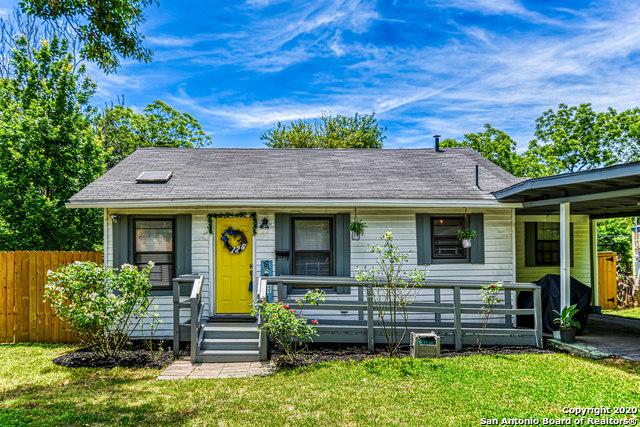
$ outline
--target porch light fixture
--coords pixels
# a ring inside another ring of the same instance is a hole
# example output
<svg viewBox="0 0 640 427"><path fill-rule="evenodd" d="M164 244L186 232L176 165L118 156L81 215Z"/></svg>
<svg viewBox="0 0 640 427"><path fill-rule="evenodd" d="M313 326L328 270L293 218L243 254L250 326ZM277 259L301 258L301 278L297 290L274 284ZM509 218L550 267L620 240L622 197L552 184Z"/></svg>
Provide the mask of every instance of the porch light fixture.
<svg viewBox="0 0 640 427"><path fill-rule="evenodd" d="M115 214L111 214L110 216L112 221L113 224L114 222L114 224L118 222L119 216Z"/></svg>
<svg viewBox="0 0 640 427"><path fill-rule="evenodd" d="M261 229L269 229L269 222L268 218L264 217L261 222L261 225L258 227Z"/></svg>

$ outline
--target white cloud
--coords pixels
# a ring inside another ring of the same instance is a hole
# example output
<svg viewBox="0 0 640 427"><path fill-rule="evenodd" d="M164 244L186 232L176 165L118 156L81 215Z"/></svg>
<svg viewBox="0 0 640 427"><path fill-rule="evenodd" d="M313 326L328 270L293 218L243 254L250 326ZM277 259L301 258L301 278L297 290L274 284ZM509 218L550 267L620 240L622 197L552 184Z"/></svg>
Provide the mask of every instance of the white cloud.
<svg viewBox="0 0 640 427"><path fill-rule="evenodd" d="M636 24L640 17L640 11L625 11L607 18L613 25L592 19L589 30L580 29L573 34L553 34L543 37L502 35L482 28L472 28L474 39L491 43L480 50L477 45L453 40L444 46L425 46L420 48L380 47L354 43L346 44L336 32L329 41L335 54L366 58L348 67L349 71L329 93L300 96L291 95L265 102L223 103L204 97L189 97L183 92L173 99L214 120L231 123L238 128L267 126L277 121L316 117L323 111L348 114L355 112L376 112L382 120L403 124L404 128L397 131L397 139L388 141L389 146L409 146L420 142L431 143L429 135L438 131L450 136L459 136L469 131L480 130L483 123L490 122L509 131L524 144L529 140L534 118L547 108L555 107L560 102L574 103L591 102L598 108L613 106L620 108L635 106L640 98L640 88L637 84L640 72L628 59L640 50L640 29ZM281 67L293 60L301 60L309 51L295 50L288 51L294 58L281 57L282 63L273 62L273 58L262 57L253 65L261 67ZM335 70L327 70L327 76L315 76L318 81L335 79Z"/></svg>
<svg viewBox="0 0 640 427"><path fill-rule="evenodd" d="M99 85L107 91L122 91L126 88L142 93L146 88L158 86L170 94L169 101L195 114L207 128L247 132L269 126L278 121L317 117L323 112L346 114L375 112L391 128L387 146L413 146L431 144L434 132L457 138L467 132L481 130L484 123L489 122L513 135L523 145L530 139L535 119L541 112L562 102L573 104L590 101L597 108L615 107L619 109L637 106L640 95L638 58L640 51L640 9L639 5L600 3L578 12L563 10L548 18L516 1L491 1L451 0L438 5L490 15L514 15L518 21L536 22L506 33L502 27L489 27L483 19L464 25L447 16L445 36L435 42L379 43L368 32L376 20L410 31L411 22L396 22L376 11L373 4L334 0L317 4L298 3L284 14L266 18L257 9L270 5L271 1L253 1L247 19L247 27L225 35L194 35L183 38L159 34L149 38L158 48L154 60L161 68L141 75L131 72L103 78ZM263 74L281 72L291 66L315 60L324 66L311 69L302 86L283 82L282 88L262 92L258 83L263 77L276 86L280 76ZM184 89L175 90L175 85L189 77L206 78L210 69L234 67L241 72L230 72L234 79L240 73L245 81L240 88L217 82L184 83ZM558 14L569 18L558 26Z"/></svg>
<svg viewBox="0 0 640 427"><path fill-rule="evenodd" d="M342 36L340 31L336 31L335 35L333 36L329 42L329 46L332 52L337 56L342 56L345 52L344 46L342 44Z"/></svg>
<svg viewBox="0 0 640 427"><path fill-rule="evenodd" d="M521 14L526 15L530 13L520 2L513 0L448 0L442 3L443 6L457 8L487 14Z"/></svg>
<svg viewBox="0 0 640 427"><path fill-rule="evenodd" d="M144 39L149 44L153 46L170 47L188 47L194 45L198 40L194 38L176 37L168 35L161 35L157 36L149 36Z"/></svg>

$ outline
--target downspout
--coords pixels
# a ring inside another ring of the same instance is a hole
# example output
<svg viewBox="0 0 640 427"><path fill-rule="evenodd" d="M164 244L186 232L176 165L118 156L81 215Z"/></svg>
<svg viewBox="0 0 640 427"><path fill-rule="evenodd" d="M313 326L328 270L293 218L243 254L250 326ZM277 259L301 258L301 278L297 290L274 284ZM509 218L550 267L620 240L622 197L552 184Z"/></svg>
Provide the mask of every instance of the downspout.
<svg viewBox="0 0 640 427"><path fill-rule="evenodd" d="M108 246L108 230L109 222L108 209L104 208L103 211L103 266L108 268L108 251L112 249Z"/></svg>

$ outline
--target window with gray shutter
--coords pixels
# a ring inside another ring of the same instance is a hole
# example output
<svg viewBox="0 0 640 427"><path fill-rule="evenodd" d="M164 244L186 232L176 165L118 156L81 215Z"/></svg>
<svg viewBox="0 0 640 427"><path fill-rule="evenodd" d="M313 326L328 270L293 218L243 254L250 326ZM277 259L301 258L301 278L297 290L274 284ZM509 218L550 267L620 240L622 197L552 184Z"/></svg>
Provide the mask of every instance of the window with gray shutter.
<svg viewBox="0 0 640 427"><path fill-rule="evenodd" d="M141 219L135 218L133 222L134 226L134 262L136 266L143 268L150 262L155 263L151 271L150 280L153 290L170 290L172 287L172 280L175 276L175 224L174 219Z"/></svg>
<svg viewBox="0 0 640 427"><path fill-rule="evenodd" d="M457 238L457 231L464 226L464 215L435 215L418 213L416 217L416 231L417 261L418 265L457 263L485 263L484 232L484 216L480 212L468 215L468 227L473 229L477 232L477 236L472 242L472 247L468 249L463 248L461 243Z"/></svg>
<svg viewBox="0 0 640 427"><path fill-rule="evenodd" d="M154 291L170 291L172 284L172 279L178 275L192 273L192 216L187 214L170 217L117 215L117 220L113 224L112 238L113 254L113 267L118 268L125 263L145 267L149 261L154 261L154 267L151 274L151 281Z"/></svg>
<svg viewBox="0 0 640 427"><path fill-rule="evenodd" d="M345 276L350 277L350 246L349 213L317 216L305 215L276 214L275 228L276 275ZM337 293L350 293L350 287L334 287Z"/></svg>

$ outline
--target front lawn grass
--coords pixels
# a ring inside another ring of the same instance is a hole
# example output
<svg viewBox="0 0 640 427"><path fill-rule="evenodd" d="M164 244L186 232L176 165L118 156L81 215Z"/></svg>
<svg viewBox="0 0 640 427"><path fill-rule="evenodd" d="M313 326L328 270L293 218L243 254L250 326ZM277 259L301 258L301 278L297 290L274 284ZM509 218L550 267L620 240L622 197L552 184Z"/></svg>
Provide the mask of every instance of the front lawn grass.
<svg viewBox="0 0 640 427"><path fill-rule="evenodd" d="M608 310L603 310L603 314L621 317L630 318L640 319L640 306L635 308L624 309Z"/></svg>
<svg viewBox="0 0 640 427"><path fill-rule="evenodd" d="M596 362L562 354L526 354L458 357L432 360L398 359L374 359L361 362L332 362L281 372L265 377L203 380L156 381L157 370L65 368L53 364L50 360L72 347L52 345L0 345L0 425L31 423L39 425L102 424L174 425L179 424L220 425L349 425L363 424L478 425L480 418L563 416L562 409L568 406L595 407L640 406L640 368L636 365Z"/></svg>

